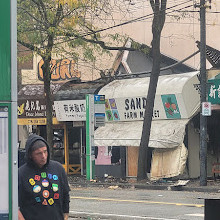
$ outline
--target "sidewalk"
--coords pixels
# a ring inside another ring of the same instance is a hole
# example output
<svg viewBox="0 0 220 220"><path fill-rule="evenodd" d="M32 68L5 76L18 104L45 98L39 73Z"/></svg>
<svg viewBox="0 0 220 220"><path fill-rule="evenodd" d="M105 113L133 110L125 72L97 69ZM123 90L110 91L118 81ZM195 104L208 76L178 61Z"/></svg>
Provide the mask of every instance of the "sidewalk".
<svg viewBox="0 0 220 220"><path fill-rule="evenodd" d="M116 179L112 177L102 178L104 179L98 179L90 181L85 178L87 177L81 176L69 175L68 177L70 186L73 187L99 187L116 189L117 188L133 188L138 189L155 190L159 190L182 191L186 191L205 192L220 193L220 180L215 181L211 179L207 181L207 186L200 186L200 184L199 179L187 180L175 180L177 181L172 180L162 179L158 181L151 181L147 180L139 182L138 182L133 178L129 178L125 180L120 179Z"/></svg>

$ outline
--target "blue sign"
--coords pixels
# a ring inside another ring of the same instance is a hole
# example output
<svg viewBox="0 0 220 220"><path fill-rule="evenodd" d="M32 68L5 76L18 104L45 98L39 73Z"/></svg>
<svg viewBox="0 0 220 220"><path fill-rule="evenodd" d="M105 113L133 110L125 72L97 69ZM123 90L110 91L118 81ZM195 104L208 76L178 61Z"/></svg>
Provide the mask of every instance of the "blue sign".
<svg viewBox="0 0 220 220"><path fill-rule="evenodd" d="M97 104L105 104L105 95L94 95L94 103Z"/></svg>

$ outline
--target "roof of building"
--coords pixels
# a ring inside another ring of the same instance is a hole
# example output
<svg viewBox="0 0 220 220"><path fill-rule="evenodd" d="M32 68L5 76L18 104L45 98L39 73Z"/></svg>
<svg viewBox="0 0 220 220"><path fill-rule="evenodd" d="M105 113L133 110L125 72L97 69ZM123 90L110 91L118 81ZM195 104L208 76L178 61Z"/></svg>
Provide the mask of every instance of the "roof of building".
<svg viewBox="0 0 220 220"><path fill-rule="evenodd" d="M18 99L38 99L44 97L44 85L42 84L29 84L24 86L23 86L21 90L18 93ZM52 94L54 94L58 91L62 84L60 83L53 84L55 83L51 84L51 90Z"/></svg>
<svg viewBox="0 0 220 220"><path fill-rule="evenodd" d="M56 101L63 100L81 100L85 99L86 94L97 94L98 92L107 82L106 80L98 79L99 80L92 81L88 81L72 80L66 83L57 91L55 95L55 99Z"/></svg>

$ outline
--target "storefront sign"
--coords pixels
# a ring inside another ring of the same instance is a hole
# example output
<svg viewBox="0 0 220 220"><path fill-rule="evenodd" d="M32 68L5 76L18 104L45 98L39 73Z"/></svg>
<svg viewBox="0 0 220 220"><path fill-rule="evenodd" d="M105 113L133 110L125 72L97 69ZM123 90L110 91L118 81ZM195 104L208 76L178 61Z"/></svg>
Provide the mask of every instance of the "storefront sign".
<svg viewBox="0 0 220 220"><path fill-rule="evenodd" d="M46 117L46 104L45 99L40 99L32 100L34 99L30 99L26 100L18 100L18 118L33 118ZM53 111L53 116L55 116L55 111ZM54 110L54 107L53 108Z"/></svg>
<svg viewBox="0 0 220 220"><path fill-rule="evenodd" d="M220 79L211 79L213 80L209 80L208 83L208 101L212 103L210 104L220 104Z"/></svg>
<svg viewBox="0 0 220 220"><path fill-rule="evenodd" d="M132 98L122 98L106 99L105 101L106 117L107 121L124 121L143 120L144 116L145 107L147 103L147 101L146 97L134 97ZM154 108L152 118L153 116L153 120L170 119L180 119L181 117L180 111L178 105L176 97L173 93L168 95L156 95L155 100Z"/></svg>
<svg viewBox="0 0 220 220"><path fill-rule="evenodd" d="M54 104L55 109L56 113L56 118L57 116L58 121L86 121L86 100L66 100L62 101L55 101Z"/></svg>
<svg viewBox="0 0 220 220"><path fill-rule="evenodd" d="M154 102L154 108L152 112L152 116L153 120L176 119L183 119L190 118L199 111L200 103L200 97L197 86L199 82L198 77L199 71L186 73L165 75L159 77ZM100 89L99 94L105 95L106 101L106 121L126 121L143 120L144 116L144 110L147 103L147 96L150 83L150 77L137 78L114 80Z"/></svg>
<svg viewBox="0 0 220 220"><path fill-rule="evenodd" d="M45 125L46 123L46 104L45 99L35 99L37 100L31 99L27 99L29 100L18 100L18 124L21 125ZM53 111L52 113L54 119L56 117L54 107L53 105Z"/></svg>
<svg viewBox="0 0 220 220"><path fill-rule="evenodd" d="M47 122L46 118L18 118L17 120L17 124L20 125L46 125L47 123ZM52 122L54 124L59 124L59 123L56 118L57 117L53 117Z"/></svg>

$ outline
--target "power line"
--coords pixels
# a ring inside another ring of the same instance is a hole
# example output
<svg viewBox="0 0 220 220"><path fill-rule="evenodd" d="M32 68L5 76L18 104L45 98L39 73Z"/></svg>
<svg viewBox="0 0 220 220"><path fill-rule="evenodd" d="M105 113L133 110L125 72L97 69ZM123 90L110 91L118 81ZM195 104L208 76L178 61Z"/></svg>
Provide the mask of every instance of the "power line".
<svg viewBox="0 0 220 220"><path fill-rule="evenodd" d="M166 15L167 15L175 11L176 10L172 10L172 11L166 13ZM183 9L191 7L191 5L187 6L186 6L181 9ZM143 20L145 20L144 18ZM141 19L140 21L142 21Z"/></svg>
<svg viewBox="0 0 220 220"><path fill-rule="evenodd" d="M111 29L129 24L135 22L141 21L151 18L153 18L154 13L150 13L150 14L142 16L138 18L133 19L125 22L102 29L92 32L85 34L81 36L78 37L84 37L92 35L98 33ZM177 7L181 5L185 4L192 1L190 0L184 2L183 3L177 4L168 8L164 9L165 11L168 10L173 9L171 8ZM192 6L191 4L190 6L186 6L181 9L184 9ZM167 12L166 14L172 13L174 11L169 11L171 12ZM66 41L65 42L73 41L70 39ZM64 43L63 41L62 43Z"/></svg>
<svg viewBox="0 0 220 220"><path fill-rule="evenodd" d="M151 13L131 20L118 24L105 28L92 32L88 33L84 35L81 36L83 37L87 36L98 33L111 29L122 26L128 24L135 22L141 21L149 18L149 17L151 18L154 14L155 13ZM169 10L176 7L180 6L187 3L191 2L191 0L186 1L182 2L179 4L177 4L163 10ZM192 6L187 6L182 9L189 7L190 7ZM173 12L172 10L171 12L167 12L166 14Z"/></svg>
<svg viewBox="0 0 220 220"><path fill-rule="evenodd" d="M125 25L135 22L143 20L148 18L149 17L154 15L154 13L150 13L150 14L142 16L138 18L133 19L129 21L124 22L116 25L113 25L113 26L101 29L94 32L89 33L81 37L83 37L87 36L98 33L111 29ZM169 10L175 7L185 4L189 2L191 2L191 0L188 0L188 1L178 4L175 5L165 9L163 10Z"/></svg>
<svg viewBox="0 0 220 220"><path fill-rule="evenodd" d="M128 21L115 25L105 28L92 32L84 34L85 35L78 36L80 37L84 37L92 35L98 33L108 30L128 24L136 22L145 20L153 17L154 13L150 13L150 14L145 15ZM192 1L190 0L186 1L185 1L179 4L174 5L163 10L165 10L165 11L182 5L188 3ZM67 40L60 43L58 43L55 45L59 44L72 41L72 39ZM187 6L186 6L181 9L183 9L193 6L191 5ZM172 11L165 13L168 14L173 12L173 11L172 9Z"/></svg>
<svg viewBox="0 0 220 220"><path fill-rule="evenodd" d="M111 29L122 26L128 24L136 22L145 20L153 17L154 13L150 13L150 14L145 15L128 21L115 25L92 32L85 34L81 36L78 37L84 37L98 33ZM187 3L191 2L191 0L187 0L189 1L185 1L179 4L177 4L163 10L169 10L176 7L180 6ZM186 6L181 9L183 9L193 6L191 5L187 6ZM72 39L68 39L70 40L67 40L61 43L69 42L67 41L72 41ZM171 11L166 13L167 14L172 13L174 10Z"/></svg>
<svg viewBox="0 0 220 220"><path fill-rule="evenodd" d="M196 11L190 10L184 10L186 11L178 10L173 10L177 12L181 12L194 13L198 13L201 11L195 10ZM205 13L210 14L220 14L220 12L219 11L211 12L213 11L208 12L208 11Z"/></svg>

